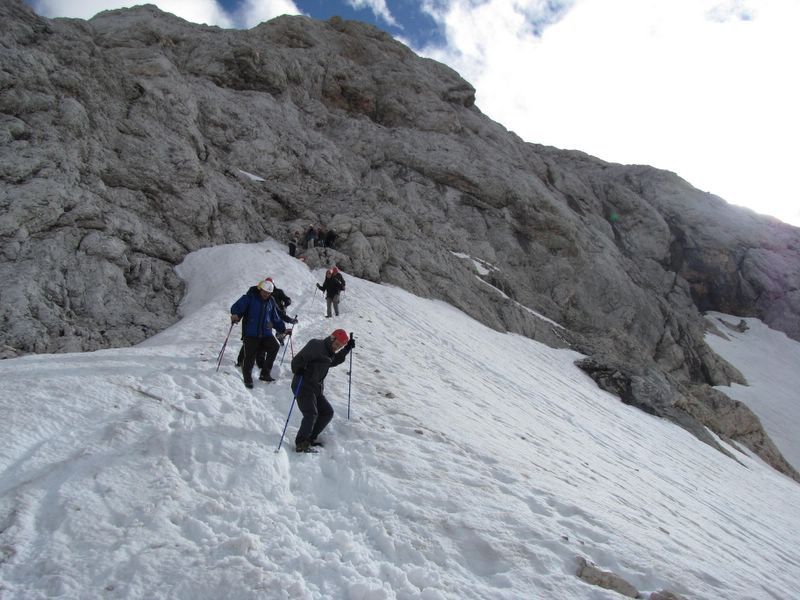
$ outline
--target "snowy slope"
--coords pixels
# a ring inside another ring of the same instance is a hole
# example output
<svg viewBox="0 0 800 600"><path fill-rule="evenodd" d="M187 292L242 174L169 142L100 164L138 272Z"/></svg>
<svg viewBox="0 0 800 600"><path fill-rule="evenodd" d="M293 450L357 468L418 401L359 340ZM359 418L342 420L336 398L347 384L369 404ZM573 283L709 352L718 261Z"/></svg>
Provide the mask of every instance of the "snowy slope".
<svg viewBox="0 0 800 600"><path fill-rule="evenodd" d="M771 329L762 321L752 318L744 319L710 311L706 316L726 337L710 334L706 336L707 343L721 356L736 366L747 379L748 385L721 386L717 388L730 397L741 401L759 416L765 429L785 457L796 469L800 469L800 370L800 344L788 337L785 333ZM743 319L748 327L744 332L722 326L720 322L736 326Z"/></svg>
<svg viewBox="0 0 800 600"><path fill-rule="evenodd" d="M619 573L644 593L666 588L696 599L800 598L800 485L741 453L734 462L671 424L630 407L602 391L572 364L576 353L553 350L525 338L492 331L445 304L349 277L342 317L327 320L313 284L324 276L286 255L282 246L267 243L209 248L190 255L178 270L189 284L180 322L138 347L81 354L27 357L0 362L0 598L35 598L348 599L612 599L619 595L581 582L574 574L578 555ZM275 452L290 404L288 360L272 371L280 381L246 390L233 363L239 344L236 326L220 373L215 372L216 355L229 328L228 307L240 294L267 274L295 300L289 312L299 314L296 345L340 326L355 332L351 421L347 421L348 363L330 371L326 390L337 411L320 455L298 455L290 450L300 415L294 410L283 450Z"/></svg>

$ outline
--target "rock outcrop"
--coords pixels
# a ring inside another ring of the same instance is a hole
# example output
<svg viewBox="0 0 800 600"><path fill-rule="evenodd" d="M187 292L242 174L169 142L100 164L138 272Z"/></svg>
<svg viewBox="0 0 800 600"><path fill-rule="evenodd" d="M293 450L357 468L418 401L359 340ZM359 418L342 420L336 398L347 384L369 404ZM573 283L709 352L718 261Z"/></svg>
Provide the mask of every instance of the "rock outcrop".
<svg viewBox="0 0 800 600"><path fill-rule="evenodd" d="M614 591L621 596L631 598L644 598L645 596L640 592L630 583L620 576L610 571L606 571L601 569L586 559L579 556L576 560L577 565L576 576L591 585ZM682 596L668 590L658 590L647 595L648 600L685 600Z"/></svg>
<svg viewBox="0 0 800 600"><path fill-rule="evenodd" d="M0 3L0 280L3 355L86 350L137 343L173 322L183 288L173 269L189 251L215 244L286 238L288 230L324 222L339 234L335 256L308 255L311 265L334 260L348 272L452 303L491 327L520 333L556 346L570 346L590 356L589 372L623 372L630 401L702 434L703 426L747 444L760 444L739 417L714 419L706 413L720 408L707 387L743 379L705 345L702 309L756 317L800 340L800 231L698 191L673 174L646 167L609 164L586 155L526 143L480 113L471 86L447 66L421 58L380 30L358 22L281 17L244 32L194 25L149 6L103 12L89 21L39 18L18 0ZM769 451L761 455L786 473L798 475Z"/></svg>
<svg viewBox="0 0 800 600"><path fill-rule="evenodd" d="M602 570L590 563L582 557L578 557L576 574L579 578L588 583L602 588L611 590L625 597L637 599L641 597L637 589L623 578L609 571Z"/></svg>

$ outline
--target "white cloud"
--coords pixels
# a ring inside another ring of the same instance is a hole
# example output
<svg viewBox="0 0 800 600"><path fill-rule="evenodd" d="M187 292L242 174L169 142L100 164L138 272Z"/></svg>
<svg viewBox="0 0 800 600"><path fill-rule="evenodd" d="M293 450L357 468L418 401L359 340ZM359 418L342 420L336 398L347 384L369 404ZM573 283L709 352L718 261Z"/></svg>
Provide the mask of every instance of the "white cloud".
<svg viewBox="0 0 800 600"><path fill-rule="evenodd" d="M123 6L122 2L116 3L105 0L86 0L80 3L69 0L30 0L27 2L39 15L50 18L61 17L80 18L87 19L104 10L116 8Z"/></svg>
<svg viewBox="0 0 800 600"><path fill-rule="evenodd" d="M38 14L48 17L71 17L87 19L104 10L114 9L146 3L154 4L162 10L192 22L218 26L226 28L241 27L252 27L262 22L283 14L301 14L292 0L244 0L235 13L229 13L215 0L143 0L139 1L111 0L83 0L79 2L72 0L33 0L31 4Z"/></svg>
<svg viewBox="0 0 800 600"><path fill-rule="evenodd" d="M192 22L225 27L234 27L234 21L220 6L215 0L151 0L131 1L127 2L123 0L83 0L79 2L72 0L34 0L31 4L38 14L49 17L70 17L88 19L101 11L149 3L156 5L162 10L170 13Z"/></svg>
<svg viewBox="0 0 800 600"><path fill-rule="evenodd" d="M722 22L739 19L742 20L750 20L754 18L754 11L746 5L745 0L730 0L727 2L711 7L706 16L715 21Z"/></svg>
<svg viewBox="0 0 800 600"><path fill-rule="evenodd" d="M301 13L292 0L245 0L240 8L237 12L237 23L248 28L253 27L263 22L284 14L291 14L296 15Z"/></svg>
<svg viewBox="0 0 800 600"><path fill-rule="evenodd" d="M391 25L398 27L401 27L388 8L385 0L346 0L347 4L348 4L355 9L369 8L378 18Z"/></svg>
<svg viewBox="0 0 800 600"><path fill-rule="evenodd" d="M543 0L429 0L423 6L443 27L447 45L420 49L421 53L451 65L477 88L477 103L484 112L531 142L578 149L614 162L647 164L675 171L700 189L800 225L800 198L794 180L800 131L800 85L796 76L796 57L800 55L800 39L795 30L800 18L800 3L795 0L760 0L757 4L744 1L692 0L578 0L539 35L530 22L531 15L545 15L555 2Z"/></svg>

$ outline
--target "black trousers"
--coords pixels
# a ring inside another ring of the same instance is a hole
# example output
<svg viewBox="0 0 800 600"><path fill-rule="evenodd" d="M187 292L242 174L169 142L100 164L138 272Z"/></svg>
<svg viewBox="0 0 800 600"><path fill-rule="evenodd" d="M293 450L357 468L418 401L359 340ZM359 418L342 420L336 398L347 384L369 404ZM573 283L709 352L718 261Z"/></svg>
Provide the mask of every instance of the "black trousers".
<svg viewBox="0 0 800 600"><path fill-rule="evenodd" d="M295 445L303 442L315 440L320 433L324 430L332 419L334 414L333 408L323 394L317 395L310 391L306 391L301 387L300 393L297 397L297 403L303 417L295 439Z"/></svg>
<svg viewBox="0 0 800 600"><path fill-rule="evenodd" d="M276 339L272 336L266 337L253 337L245 336L243 346L244 354L242 366L243 377L245 382L252 381L252 372L254 364L258 365L262 374L269 375L275 359L278 353L280 346Z"/></svg>

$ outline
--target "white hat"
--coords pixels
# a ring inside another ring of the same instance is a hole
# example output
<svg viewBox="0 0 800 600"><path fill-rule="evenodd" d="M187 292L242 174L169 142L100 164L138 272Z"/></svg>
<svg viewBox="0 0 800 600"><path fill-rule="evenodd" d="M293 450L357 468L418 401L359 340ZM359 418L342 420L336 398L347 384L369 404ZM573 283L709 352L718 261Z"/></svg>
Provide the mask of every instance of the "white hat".
<svg viewBox="0 0 800 600"><path fill-rule="evenodd" d="M271 281L263 280L257 286L258 289L266 292L271 293L274 291L274 285Z"/></svg>

